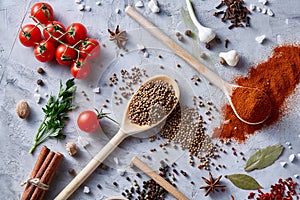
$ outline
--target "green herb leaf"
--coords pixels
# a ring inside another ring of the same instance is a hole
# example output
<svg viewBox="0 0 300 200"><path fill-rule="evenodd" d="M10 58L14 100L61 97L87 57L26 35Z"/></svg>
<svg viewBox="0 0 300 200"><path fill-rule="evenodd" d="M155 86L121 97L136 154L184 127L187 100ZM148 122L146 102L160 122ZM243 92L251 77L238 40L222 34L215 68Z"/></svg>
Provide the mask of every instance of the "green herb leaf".
<svg viewBox="0 0 300 200"><path fill-rule="evenodd" d="M252 155L250 157L247 161L245 166L244 169L244 170L248 172L257 169L262 169L267 167L271 165L278 159L282 152L284 148L282 145L276 145L274 146L269 146L265 148L259 150Z"/></svg>
<svg viewBox="0 0 300 200"><path fill-rule="evenodd" d="M224 177L228 179L237 187L246 190L255 190L261 188L262 188L256 180L250 176L249 176L245 174L233 174L231 175L227 175Z"/></svg>
<svg viewBox="0 0 300 200"><path fill-rule="evenodd" d="M62 83L60 80L60 90L57 98L55 99L51 94L46 106L42 109L45 115L43 120L34 139L34 144L32 148L28 151L32 154L37 146L49 138L64 139L66 136L62 133L61 133L65 125L65 121L68 119L67 114L68 111L74 110L77 106L72 105L72 101L74 92L76 88L75 86L74 79L71 79L66 82L66 87L64 88Z"/></svg>

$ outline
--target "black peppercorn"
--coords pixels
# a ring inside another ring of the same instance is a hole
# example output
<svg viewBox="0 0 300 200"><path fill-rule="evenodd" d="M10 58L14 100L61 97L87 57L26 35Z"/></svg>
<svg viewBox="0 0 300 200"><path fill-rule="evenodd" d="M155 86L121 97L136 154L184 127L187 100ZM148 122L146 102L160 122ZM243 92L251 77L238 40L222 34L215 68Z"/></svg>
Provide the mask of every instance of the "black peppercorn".
<svg viewBox="0 0 300 200"><path fill-rule="evenodd" d="M38 79L37 82L38 85L43 86L44 84L44 82L40 79Z"/></svg>

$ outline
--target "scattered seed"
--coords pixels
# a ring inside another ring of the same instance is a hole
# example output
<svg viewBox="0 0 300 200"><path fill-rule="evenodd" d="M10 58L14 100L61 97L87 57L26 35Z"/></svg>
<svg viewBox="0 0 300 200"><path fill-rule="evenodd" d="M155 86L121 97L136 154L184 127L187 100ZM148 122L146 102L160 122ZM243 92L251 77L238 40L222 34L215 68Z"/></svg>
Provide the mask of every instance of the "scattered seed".
<svg viewBox="0 0 300 200"><path fill-rule="evenodd" d="M226 62L224 58L221 58L220 63L222 65L226 65Z"/></svg>
<svg viewBox="0 0 300 200"><path fill-rule="evenodd" d="M102 186L99 184L97 184L97 188L102 189Z"/></svg>
<svg viewBox="0 0 300 200"><path fill-rule="evenodd" d="M184 39L182 35L181 35L176 38L180 41L183 41Z"/></svg>
<svg viewBox="0 0 300 200"><path fill-rule="evenodd" d="M72 168L73 169L69 169L68 172L70 175L75 176L76 175L76 171Z"/></svg>
<svg viewBox="0 0 300 200"><path fill-rule="evenodd" d="M43 86L44 84L44 82L40 79L37 80L37 85Z"/></svg>
<svg viewBox="0 0 300 200"><path fill-rule="evenodd" d="M37 70L38 73L41 74L45 74L45 72L43 68L41 67L40 66Z"/></svg>
<svg viewBox="0 0 300 200"><path fill-rule="evenodd" d="M191 37L192 37L192 31L190 30L186 30L185 33L186 36Z"/></svg>

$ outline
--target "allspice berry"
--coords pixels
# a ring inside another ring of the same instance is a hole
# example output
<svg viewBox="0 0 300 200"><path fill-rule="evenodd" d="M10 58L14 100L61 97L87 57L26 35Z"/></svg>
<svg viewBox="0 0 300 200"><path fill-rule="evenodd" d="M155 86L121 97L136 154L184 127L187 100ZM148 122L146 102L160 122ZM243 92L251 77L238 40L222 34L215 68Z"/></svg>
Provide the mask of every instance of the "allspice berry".
<svg viewBox="0 0 300 200"><path fill-rule="evenodd" d="M66 149L69 155L74 156L77 152L77 145L73 142L70 142L66 143Z"/></svg>
<svg viewBox="0 0 300 200"><path fill-rule="evenodd" d="M21 100L17 103L16 108L16 112L19 117L23 119L29 118L28 117L30 113L30 108L28 104L25 100Z"/></svg>
<svg viewBox="0 0 300 200"><path fill-rule="evenodd" d="M41 67L40 66L37 70L38 73L40 74L44 74L45 72L43 68Z"/></svg>
<svg viewBox="0 0 300 200"><path fill-rule="evenodd" d="M220 64L222 65L226 65L226 61L222 58L221 57Z"/></svg>
<svg viewBox="0 0 300 200"><path fill-rule="evenodd" d="M44 84L44 82L40 79L37 80L37 85L43 86Z"/></svg>

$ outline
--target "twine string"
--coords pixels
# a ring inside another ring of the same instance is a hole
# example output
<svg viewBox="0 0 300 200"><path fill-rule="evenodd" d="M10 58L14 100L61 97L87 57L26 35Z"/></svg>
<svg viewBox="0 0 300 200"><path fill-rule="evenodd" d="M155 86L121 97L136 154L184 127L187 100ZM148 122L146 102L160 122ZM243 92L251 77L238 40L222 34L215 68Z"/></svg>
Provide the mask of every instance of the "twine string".
<svg viewBox="0 0 300 200"><path fill-rule="evenodd" d="M39 178L28 178L23 182L22 181L21 186L23 186L27 184L30 184L35 186L43 190L47 190L49 189L49 185L42 183Z"/></svg>

